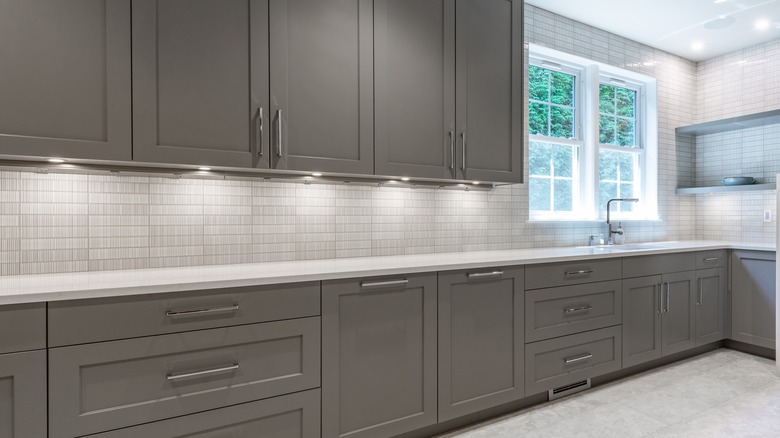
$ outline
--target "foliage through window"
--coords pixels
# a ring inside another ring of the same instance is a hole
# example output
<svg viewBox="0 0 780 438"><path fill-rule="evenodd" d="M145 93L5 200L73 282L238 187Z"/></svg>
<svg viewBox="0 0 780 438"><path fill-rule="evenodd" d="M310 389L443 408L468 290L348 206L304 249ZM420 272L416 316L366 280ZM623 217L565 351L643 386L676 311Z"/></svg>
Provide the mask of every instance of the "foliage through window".
<svg viewBox="0 0 780 438"><path fill-rule="evenodd" d="M624 218L656 218L656 189L657 131L643 128L657 123L655 81L645 76L531 45L531 60L528 71L529 83L528 107L529 129L529 207L531 220L573 220L594 219L603 216L607 201L612 198L640 198L640 203L618 203L613 210Z"/></svg>

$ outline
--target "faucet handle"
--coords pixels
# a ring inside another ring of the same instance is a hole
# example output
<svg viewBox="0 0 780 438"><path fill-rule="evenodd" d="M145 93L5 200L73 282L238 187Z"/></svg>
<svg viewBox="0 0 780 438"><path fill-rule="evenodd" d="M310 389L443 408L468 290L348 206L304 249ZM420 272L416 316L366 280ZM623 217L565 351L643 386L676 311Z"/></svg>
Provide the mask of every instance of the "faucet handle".
<svg viewBox="0 0 780 438"><path fill-rule="evenodd" d="M590 235L589 238L589 246L602 245L604 244L603 235L604 234L600 234L596 235Z"/></svg>

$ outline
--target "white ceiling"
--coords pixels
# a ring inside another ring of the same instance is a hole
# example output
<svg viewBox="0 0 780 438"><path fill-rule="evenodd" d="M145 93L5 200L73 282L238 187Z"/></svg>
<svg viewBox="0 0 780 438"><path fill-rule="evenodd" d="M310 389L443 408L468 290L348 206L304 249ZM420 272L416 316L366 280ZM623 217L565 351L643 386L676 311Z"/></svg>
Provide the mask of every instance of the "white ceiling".
<svg viewBox="0 0 780 438"><path fill-rule="evenodd" d="M700 61L780 37L780 0L525 0L530 4L596 27L695 61ZM704 27L704 23L726 17L734 17L734 23L722 29L710 30ZM765 30L755 29L756 20L768 20L769 28ZM697 50L692 47L697 43L703 46Z"/></svg>

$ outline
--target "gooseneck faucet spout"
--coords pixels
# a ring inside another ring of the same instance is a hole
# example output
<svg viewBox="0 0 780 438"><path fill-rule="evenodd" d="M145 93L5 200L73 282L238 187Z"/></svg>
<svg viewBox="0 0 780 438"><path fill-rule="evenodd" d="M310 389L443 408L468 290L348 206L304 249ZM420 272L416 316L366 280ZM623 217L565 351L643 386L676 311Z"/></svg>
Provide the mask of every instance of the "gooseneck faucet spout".
<svg viewBox="0 0 780 438"><path fill-rule="evenodd" d="M622 231L614 231L611 224L610 219L610 206L612 202L630 202L635 203L640 200L636 198L612 198L607 203L607 214L608 236L608 245L613 245L614 243L613 235L615 234L622 233Z"/></svg>

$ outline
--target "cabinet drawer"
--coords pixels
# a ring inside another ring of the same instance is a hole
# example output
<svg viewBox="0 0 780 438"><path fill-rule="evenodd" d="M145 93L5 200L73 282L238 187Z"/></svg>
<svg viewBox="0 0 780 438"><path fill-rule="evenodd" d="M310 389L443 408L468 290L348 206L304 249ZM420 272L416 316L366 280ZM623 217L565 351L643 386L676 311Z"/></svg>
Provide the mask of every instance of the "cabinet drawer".
<svg viewBox="0 0 780 438"><path fill-rule="evenodd" d="M525 289L532 289L553 287L567 285L621 279L621 259L608 259L606 260L590 260L578 262L571 262L526 266Z"/></svg>
<svg viewBox="0 0 780 438"><path fill-rule="evenodd" d="M320 391L316 389L307 391L200 413L94 435L93 438L130 438L147 437L151 438L238 437L288 438L292 437L311 438L320 437Z"/></svg>
<svg viewBox="0 0 780 438"><path fill-rule="evenodd" d="M526 345L526 395L542 392L589 378L621 369L621 326L607 328L529 344Z"/></svg>
<svg viewBox="0 0 780 438"><path fill-rule="evenodd" d="M50 349L49 354L50 438L80 436L139 424L318 387L320 382L320 317L233 327Z"/></svg>
<svg viewBox="0 0 780 438"><path fill-rule="evenodd" d="M615 325L621 323L622 296L620 280L572 286L527 291L525 295L525 326L526 342L532 342Z"/></svg>
<svg viewBox="0 0 780 438"><path fill-rule="evenodd" d="M9 305L0 307L0 354L5 353L42 349L46 347L46 316L45 303L35 303L33 304Z"/></svg>
<svg viewBox="0 0 780 438"><path fill-rule="evenodd" d="M696 252L696 269L705 269L726 266L727 258L727 250L711 250L709 251L700 251Z"/></svg>
<svg viewBox="0 0 780 438"><path fill-rule="evenodd" d="M313 316L320 315L320 290L318 282L297 284L233 288L192 292L148 295L128 297L54 302L49 304L49 346L60 346L163 334Z"/></svg>
<svg viewBox="0 0 780 438"><path fill-rule="evenodd" d="M694 270L696 265L696 255L693 251L692 252L678 253L655 255L627 257L623 258L623 278L628 278Z"/></svg>

